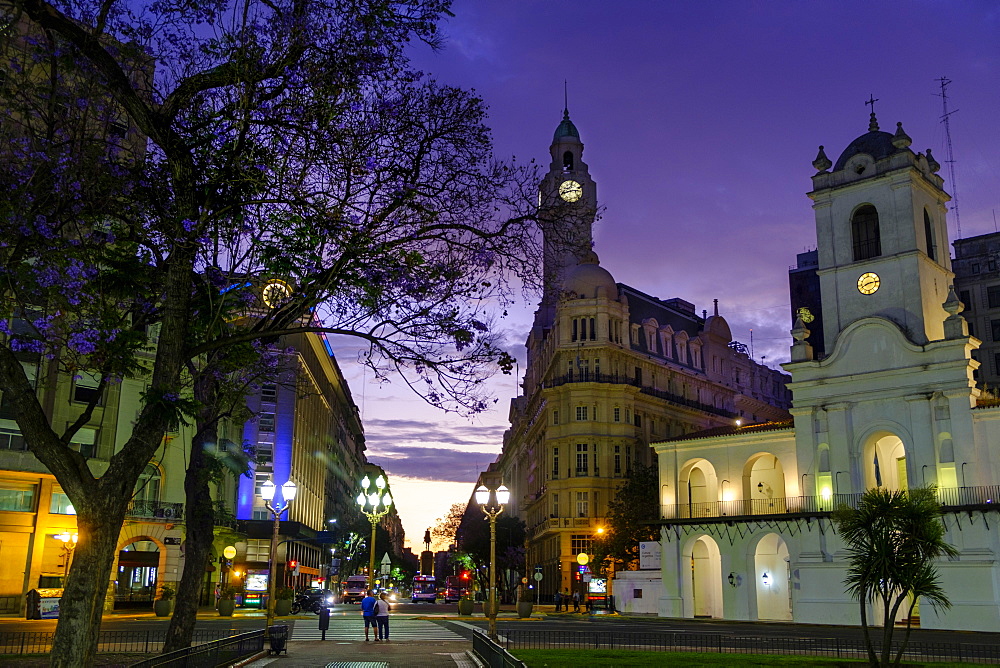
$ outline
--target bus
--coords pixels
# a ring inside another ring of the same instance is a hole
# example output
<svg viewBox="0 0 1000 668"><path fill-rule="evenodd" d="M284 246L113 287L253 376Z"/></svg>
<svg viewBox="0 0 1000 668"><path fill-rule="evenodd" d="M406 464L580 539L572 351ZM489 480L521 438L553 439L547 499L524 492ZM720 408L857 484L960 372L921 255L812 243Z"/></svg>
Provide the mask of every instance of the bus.
<svg viewBox="0 0 1000 668"><path fill-rule="evenodd" d="M445 603L457 602L459 600L470 592L468 575L455 575L446 577L446 584L444 594L444 599Z"/></svg>
<svg viewBox="0 0 1000 668"><path fill-rule="evenodd" d="M415 603L423 601L434 603L437 597L437 590L436 577L429 575L416 575L413 580L411 596L411 601Z"/></svg>

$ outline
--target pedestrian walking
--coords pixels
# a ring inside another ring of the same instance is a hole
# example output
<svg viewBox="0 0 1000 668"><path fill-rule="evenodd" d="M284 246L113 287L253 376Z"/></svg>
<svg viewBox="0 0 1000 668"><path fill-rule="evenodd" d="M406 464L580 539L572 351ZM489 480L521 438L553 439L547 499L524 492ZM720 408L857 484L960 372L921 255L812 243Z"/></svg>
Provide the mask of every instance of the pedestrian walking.
<svg viewBox="0 0 1000 668"><path fill-rule="evenodd" d="M555 612L561 612L562 598L561 592L557 590L554 596L555 608Z"/></svg>
<svg viewBox="0 0 1000 668"><path fill-rule="evenodd" d="M376 630L376 641L389 641L389 613L391 609L388 599L388 595L383 591L375 605L375 617L377 625Z"/></svg>
<svg viewBox="0 0 1000 668"><path fill-rule="evenodd" d="M572 597L574 612L580 612L580 593L578 590L573 592Z"/></svg>
<svg viewBox="0 0 1000 668"><path fill-rule="evenodd" d="M361 602L361 611L363 616L365 627L365 642L369 641L369 628L373 629L376 635L376 641L378 638L378 632L375 614L375 610L376 600L373 595L374 591L366 591L366 596Z"/></svg>

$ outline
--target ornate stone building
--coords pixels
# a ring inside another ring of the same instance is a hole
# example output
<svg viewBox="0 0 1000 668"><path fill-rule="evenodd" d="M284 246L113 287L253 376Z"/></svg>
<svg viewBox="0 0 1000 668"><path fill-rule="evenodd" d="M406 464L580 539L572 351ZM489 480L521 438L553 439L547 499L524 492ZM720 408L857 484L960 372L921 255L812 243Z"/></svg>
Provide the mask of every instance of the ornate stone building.
<svg viewBox="0 0 1000 668"><path fill-rule="evenodd" d="M733 341L728 325L715 306L712 315L697 313L694 305L680 298L662 300L615 281L592 250L592 227L597 206L596 185L582 159L583 145L567 110L550 146L551 165L538 190L544 238L544 289L527 342L527 364L520 396L513 400L502 453L494 466L513 493L509 512L525 520L528 530L527 567L542 566L542 595L569 587L577 553L591 551L592 538L605 521L608 505L635 463L654 463L651 441L744 420L755 422L788 418L785 375L752 361L741 344Z"/></svg>
<svg viewBox="0 0 1000 668"><path fill-rule="evenodd" d="M831 525L830 512L838 503L854 504L864 490L878 486L900 491L912 486L937 485L949 542L959 548L959 557L938 564L943 587L953 604L952 610L918 608L921 627L993 631L1000 622L1000 572L996 557L1000 550L994 503L1000 471L993 453L1000 444L1000 410L994 400L984 402L973 378L979 341L970 335L955 291L947 241L946 204L950 200L931 153L914 153L900 124L894 134L880 131L873 113L868 131L850 143L834 164L820 151L812 178L826 356L819 360L809 342L810 330L800 318L794 325L790 364L794 424L734 427L664 439L653 446L659 456L662 512L662 588L657 598L659 615L859 624L858 604L844 593L845 547ZM881 619L881 610L871 609L867 619Z"/></svg>

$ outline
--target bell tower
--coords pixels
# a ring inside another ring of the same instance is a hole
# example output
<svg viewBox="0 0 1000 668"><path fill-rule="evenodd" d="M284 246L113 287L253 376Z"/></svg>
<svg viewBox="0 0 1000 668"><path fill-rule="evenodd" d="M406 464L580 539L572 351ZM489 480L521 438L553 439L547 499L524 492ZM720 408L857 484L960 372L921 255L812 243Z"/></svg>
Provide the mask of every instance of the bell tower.
<svg viewBox="0 0 1000 668"><path fill-rule="evenodd" d="M562 120L557 127L550 148L551 161L548 171L539 185L538 217L543 234L543 296L535 317L535 326L551 327L564 273L574 267L591 251L593 243L593 225L596 214L596 184L582 158L583 147L578 131L565 106Z"/></svg>
<svg viewBox="0 0 1000 668"><path fill-rule="evenodd" d="M941 304L947 301L953 279L946 227L946 204L950 199L937 172L941 168L930 153L914 153L909 147L912 141L898 122L895 133L881 132L873 109L867 133L857 138L843 151L835 164L826 157L822 145L813 166L817 169L809 196L814 202L825 340L829 350L840 333L853 322L865 317L883 317L897 324L912 343L919 345L945 338L944 321L948 316Z"/></svg>

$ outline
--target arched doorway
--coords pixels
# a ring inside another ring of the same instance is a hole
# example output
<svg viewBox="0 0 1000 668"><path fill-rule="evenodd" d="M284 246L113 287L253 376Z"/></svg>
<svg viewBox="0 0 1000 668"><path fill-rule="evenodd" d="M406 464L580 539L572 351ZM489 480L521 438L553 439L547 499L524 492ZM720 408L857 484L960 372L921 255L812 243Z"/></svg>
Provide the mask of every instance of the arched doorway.
<svg viewBox="0 0 1000 668"><path fill-rule="evenodd" d="M908 490L908 479L905 446L901 438L894 434L886 432L881 432L871 436L864 450L865 454L865 488L882 487L892 491Z"/></svg>
<svg viewBox="0 0 1000 668"><path fill-rule="evenodd" d="M160 557L158 545L152 541L140 539L126 546L119 552L117 577L115 581L114 608L118 609L151 608L156 591Z"/></svg>
<svg viewBox="0 0 1000 668"><path fill-rule="evenodd" d="M771 453L763 452L750 457L744 466L743 475L744 497L749 503L745 514L773 514L786 512L786 497L784 473L779 459Z"/></svg>
<svg viewBox="0 0 1000 668"><path fill-rule="evenodd" d="M791 574L788 549L784 541L778 534L771 533L766 535L758 542L754 557L755 588L757 605L757 616L759 620L792 620L791 581Z"/></svg>
<svg viewBox="0 0 1000 668"><path fill-rule="evenodd" d="M687 512L681 512L682 517L698 517L717 516L719 512L718 502L719 498L717 489L718 485L716 473L711 463L703 458L688 463L681 470L680 481L681 503L686 505Z"/></svg>
<svg viewBox="0 0 1000 668"><path fill-rule="evenodd" d="M723 614L721 583L721 556L718 546L714 540L707 536L701 536L692 544L690 556L691 570L691 587L692 609L694 617L715 618L722 618Z"/></svg>

